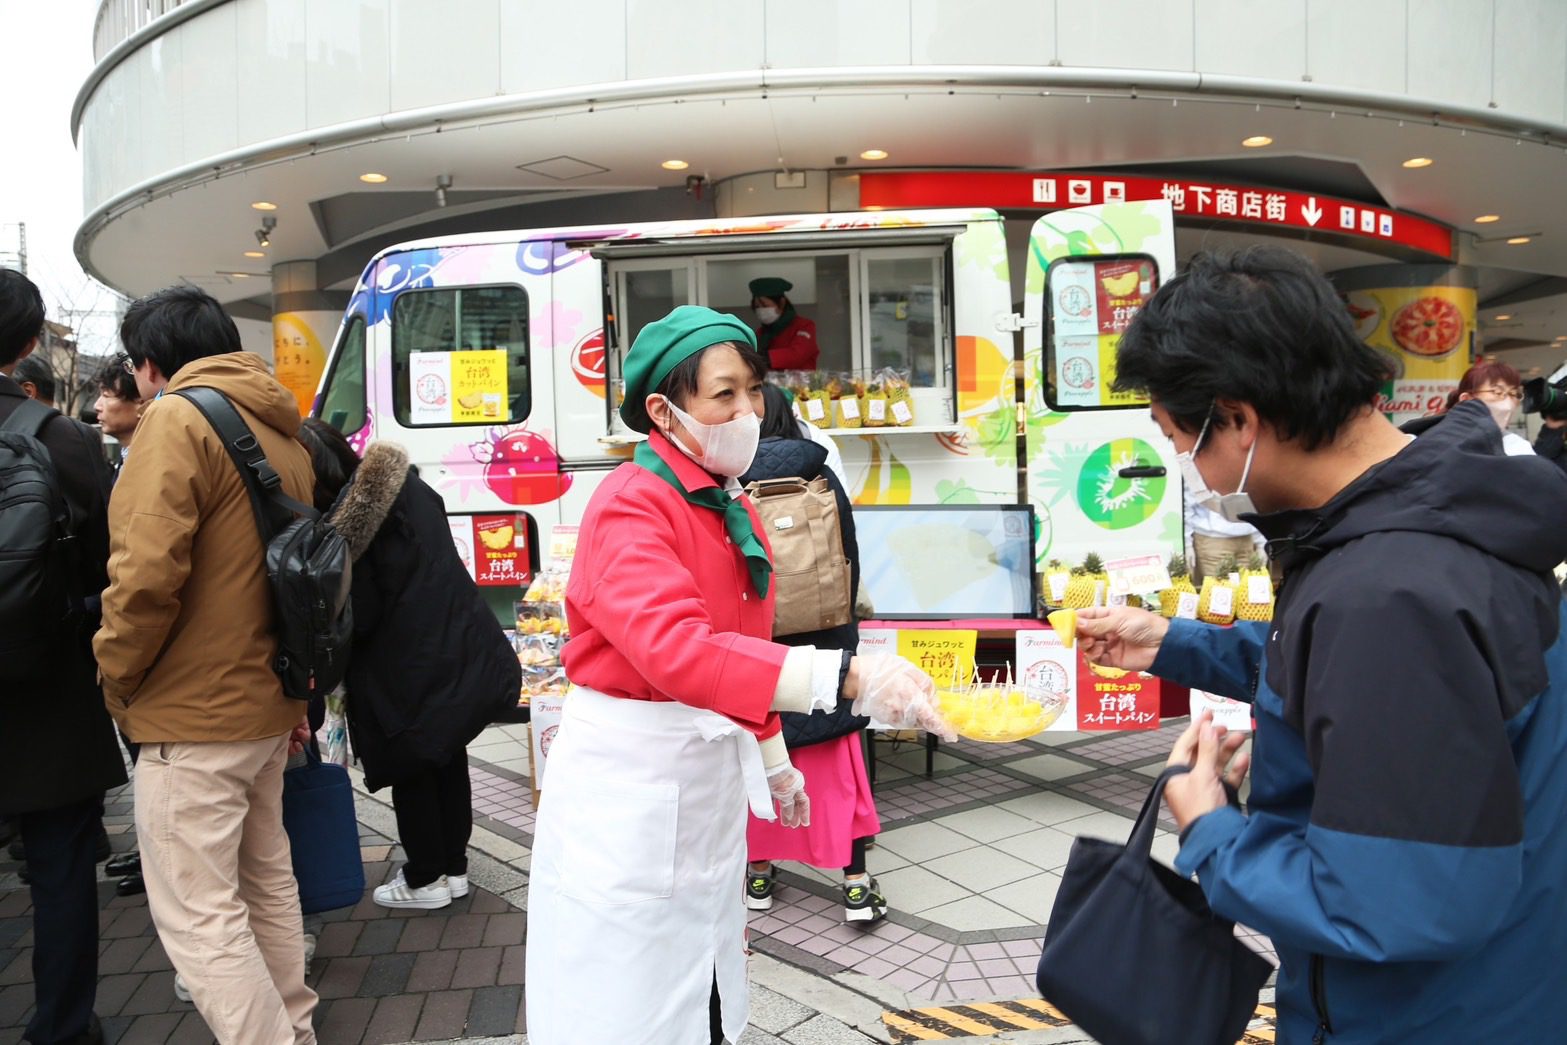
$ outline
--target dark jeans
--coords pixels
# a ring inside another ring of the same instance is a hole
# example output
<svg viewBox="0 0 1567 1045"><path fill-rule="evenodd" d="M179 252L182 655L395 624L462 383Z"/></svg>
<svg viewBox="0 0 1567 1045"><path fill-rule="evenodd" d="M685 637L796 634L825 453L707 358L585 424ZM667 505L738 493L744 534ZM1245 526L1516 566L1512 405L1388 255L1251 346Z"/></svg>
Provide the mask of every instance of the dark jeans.
<svg viewBox="0 0 1567 1045"><path fill-rule="evenodd" d="M36 1010L24 1038L35 1043L64 1042L87 1033L92 1015L97 982L99 915L95 850L101 829L99 797L93 797L62 808L21 814L18 818L31 881L34 937L33 970Z"/></svg>
<svg viewBox="0 0 1567 1045"><path fill-rule="evenodd" d="M429 885L443 875L461 875L467 872L466 851L472 828L471 790L466 752L462 751L443 767L425 770L391 785L392 799L401 842L408 856L402 872L408 885L415 888Z"/></svg>

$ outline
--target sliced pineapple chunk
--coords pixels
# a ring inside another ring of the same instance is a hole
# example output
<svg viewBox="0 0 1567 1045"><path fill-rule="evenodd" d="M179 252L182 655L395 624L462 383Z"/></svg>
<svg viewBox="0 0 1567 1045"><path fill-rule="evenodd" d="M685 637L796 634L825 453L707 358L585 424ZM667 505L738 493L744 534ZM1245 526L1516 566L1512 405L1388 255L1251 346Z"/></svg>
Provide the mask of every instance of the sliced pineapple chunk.
<svg viewBox="0 0 1567 1045"><path fill-rule="evenodd" d="M1047 621L1060 637L1064 648L1071 648L1075 645L1077 612L1073 609L1060 609L1047 614Z"/></svg>

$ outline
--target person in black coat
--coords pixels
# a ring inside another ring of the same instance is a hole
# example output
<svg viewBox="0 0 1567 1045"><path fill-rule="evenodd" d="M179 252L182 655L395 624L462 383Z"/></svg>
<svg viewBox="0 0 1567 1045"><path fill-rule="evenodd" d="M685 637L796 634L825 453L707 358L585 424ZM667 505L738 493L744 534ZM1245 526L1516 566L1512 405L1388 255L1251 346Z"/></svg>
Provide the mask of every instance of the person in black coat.
<svg viewBox="0 0 1567 1045"><path fill-rule="evenodd" d="M455 551L442 498L419 478L402 447L382 442L370 444L361 463L340 433L320 420L306 419L299 438L311 451L317 479L315 500L351 547L354 638L345 684L350 740L364 768L366 786L373 792L390 784L400 837L408 858L402 870L373 894L381 906L434 909L468 892L466 850L473 822L466 745L519 699L520 673L518 658Z"/></svg>
<svg viewBox="0 0 1567 1045"><path fill-rule="evenodd" d="M752 857L746 877L746 903L750 910L769 910L774 886L772 859L801 859L816 866L837 866L823 862L829 853L843 852L844 834L848 834L848 861L843 865L845 918L849 921L874 921L885 915L887 904L865 869L866 836L879 829L860 753L859 735L870 719L853 715L846 701L830 712L782 713L782 732L793 759L813 766L804 772L813 810L813 822L805 828L781 834L754 818L747 832ZM766 383L760 443L750 469L738 479L742 485L761 480L794 477L809 481L823 477L835 495L845 558L850 562L850 592L859 592L859 553L850 497L827 464L827 448L808 438L783 391ZM779 636L775 640L789 645L851 650L859 647L858 622L852 618L836 628Z"/></svg>
<svg viewBox="0 0 1567 1045"><path fill-rule="evenodd" d="M74 533L76 586L83 611L55 649L6 649L8 659L38 659L40 680L0 683L0 814L18 820L30 878L34 922L33 975L36 1009L24 1035L31 1042L93 1042L103 1040L93 1008L97 976L99 902L96 887L103 793L128 779L98 681L90 640L97 625L96 606L107 581L109 473L96 435L83 424L56 414L37 433L49 454ZM36 287L18 272L0 268L0 424L31 401L9 374L36 346L44 321L44 305Z"/></svg>

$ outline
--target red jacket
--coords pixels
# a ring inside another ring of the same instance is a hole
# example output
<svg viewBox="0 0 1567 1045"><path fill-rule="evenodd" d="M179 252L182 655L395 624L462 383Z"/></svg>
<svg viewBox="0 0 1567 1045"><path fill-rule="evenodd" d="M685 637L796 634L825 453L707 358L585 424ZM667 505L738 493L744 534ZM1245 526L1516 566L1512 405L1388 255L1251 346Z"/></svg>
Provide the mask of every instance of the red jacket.
<svg viewBox="0 0 1567 1045"><path fill-rule="evenodd" d="M763 739L780 732L780 720L770 708L788 647L770 641L774 610L772 588L764 600L753 590L744 558L728 539L720 513L687 503L666 481L633 463L620 465L593 494L583 518L566 596L566 610L571 637L561 655L569 680L612 696L645 700L676 701L723 714ZM715 486L714 479L656 432L650 438L654 449L689 489ZM758 533L767 539L754 510L746 503Z"/></svg>
<svg viewBox="0 0 1567 1045"><path fill-rule="evenodd" d="M817 366L819 351L816 335L816 326L813 320L796 315L792 321L775 333L767 348L769 367L774 370L814 370Z"/></svg>

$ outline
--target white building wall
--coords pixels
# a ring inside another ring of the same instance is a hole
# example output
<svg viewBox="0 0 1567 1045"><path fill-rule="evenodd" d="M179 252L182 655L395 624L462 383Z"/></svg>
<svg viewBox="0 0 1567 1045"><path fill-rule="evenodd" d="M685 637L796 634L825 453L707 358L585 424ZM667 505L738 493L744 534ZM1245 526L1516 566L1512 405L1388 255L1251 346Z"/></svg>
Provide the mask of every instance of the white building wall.
<svg viewBox="0 0 1567 1045"><path fill-rule="evenodd" d="M89 211L131 187L208 157L344 122L427 106L584 85L762 69L942 65L1106 67L1129 70L1193 73L1391 93L1554 123L1567 123L1567 2L1558 0L791 0L442 0L233 0L211 6L137 47L106 74L85 102L79 127L85 159L84 196Z"/></svg>

